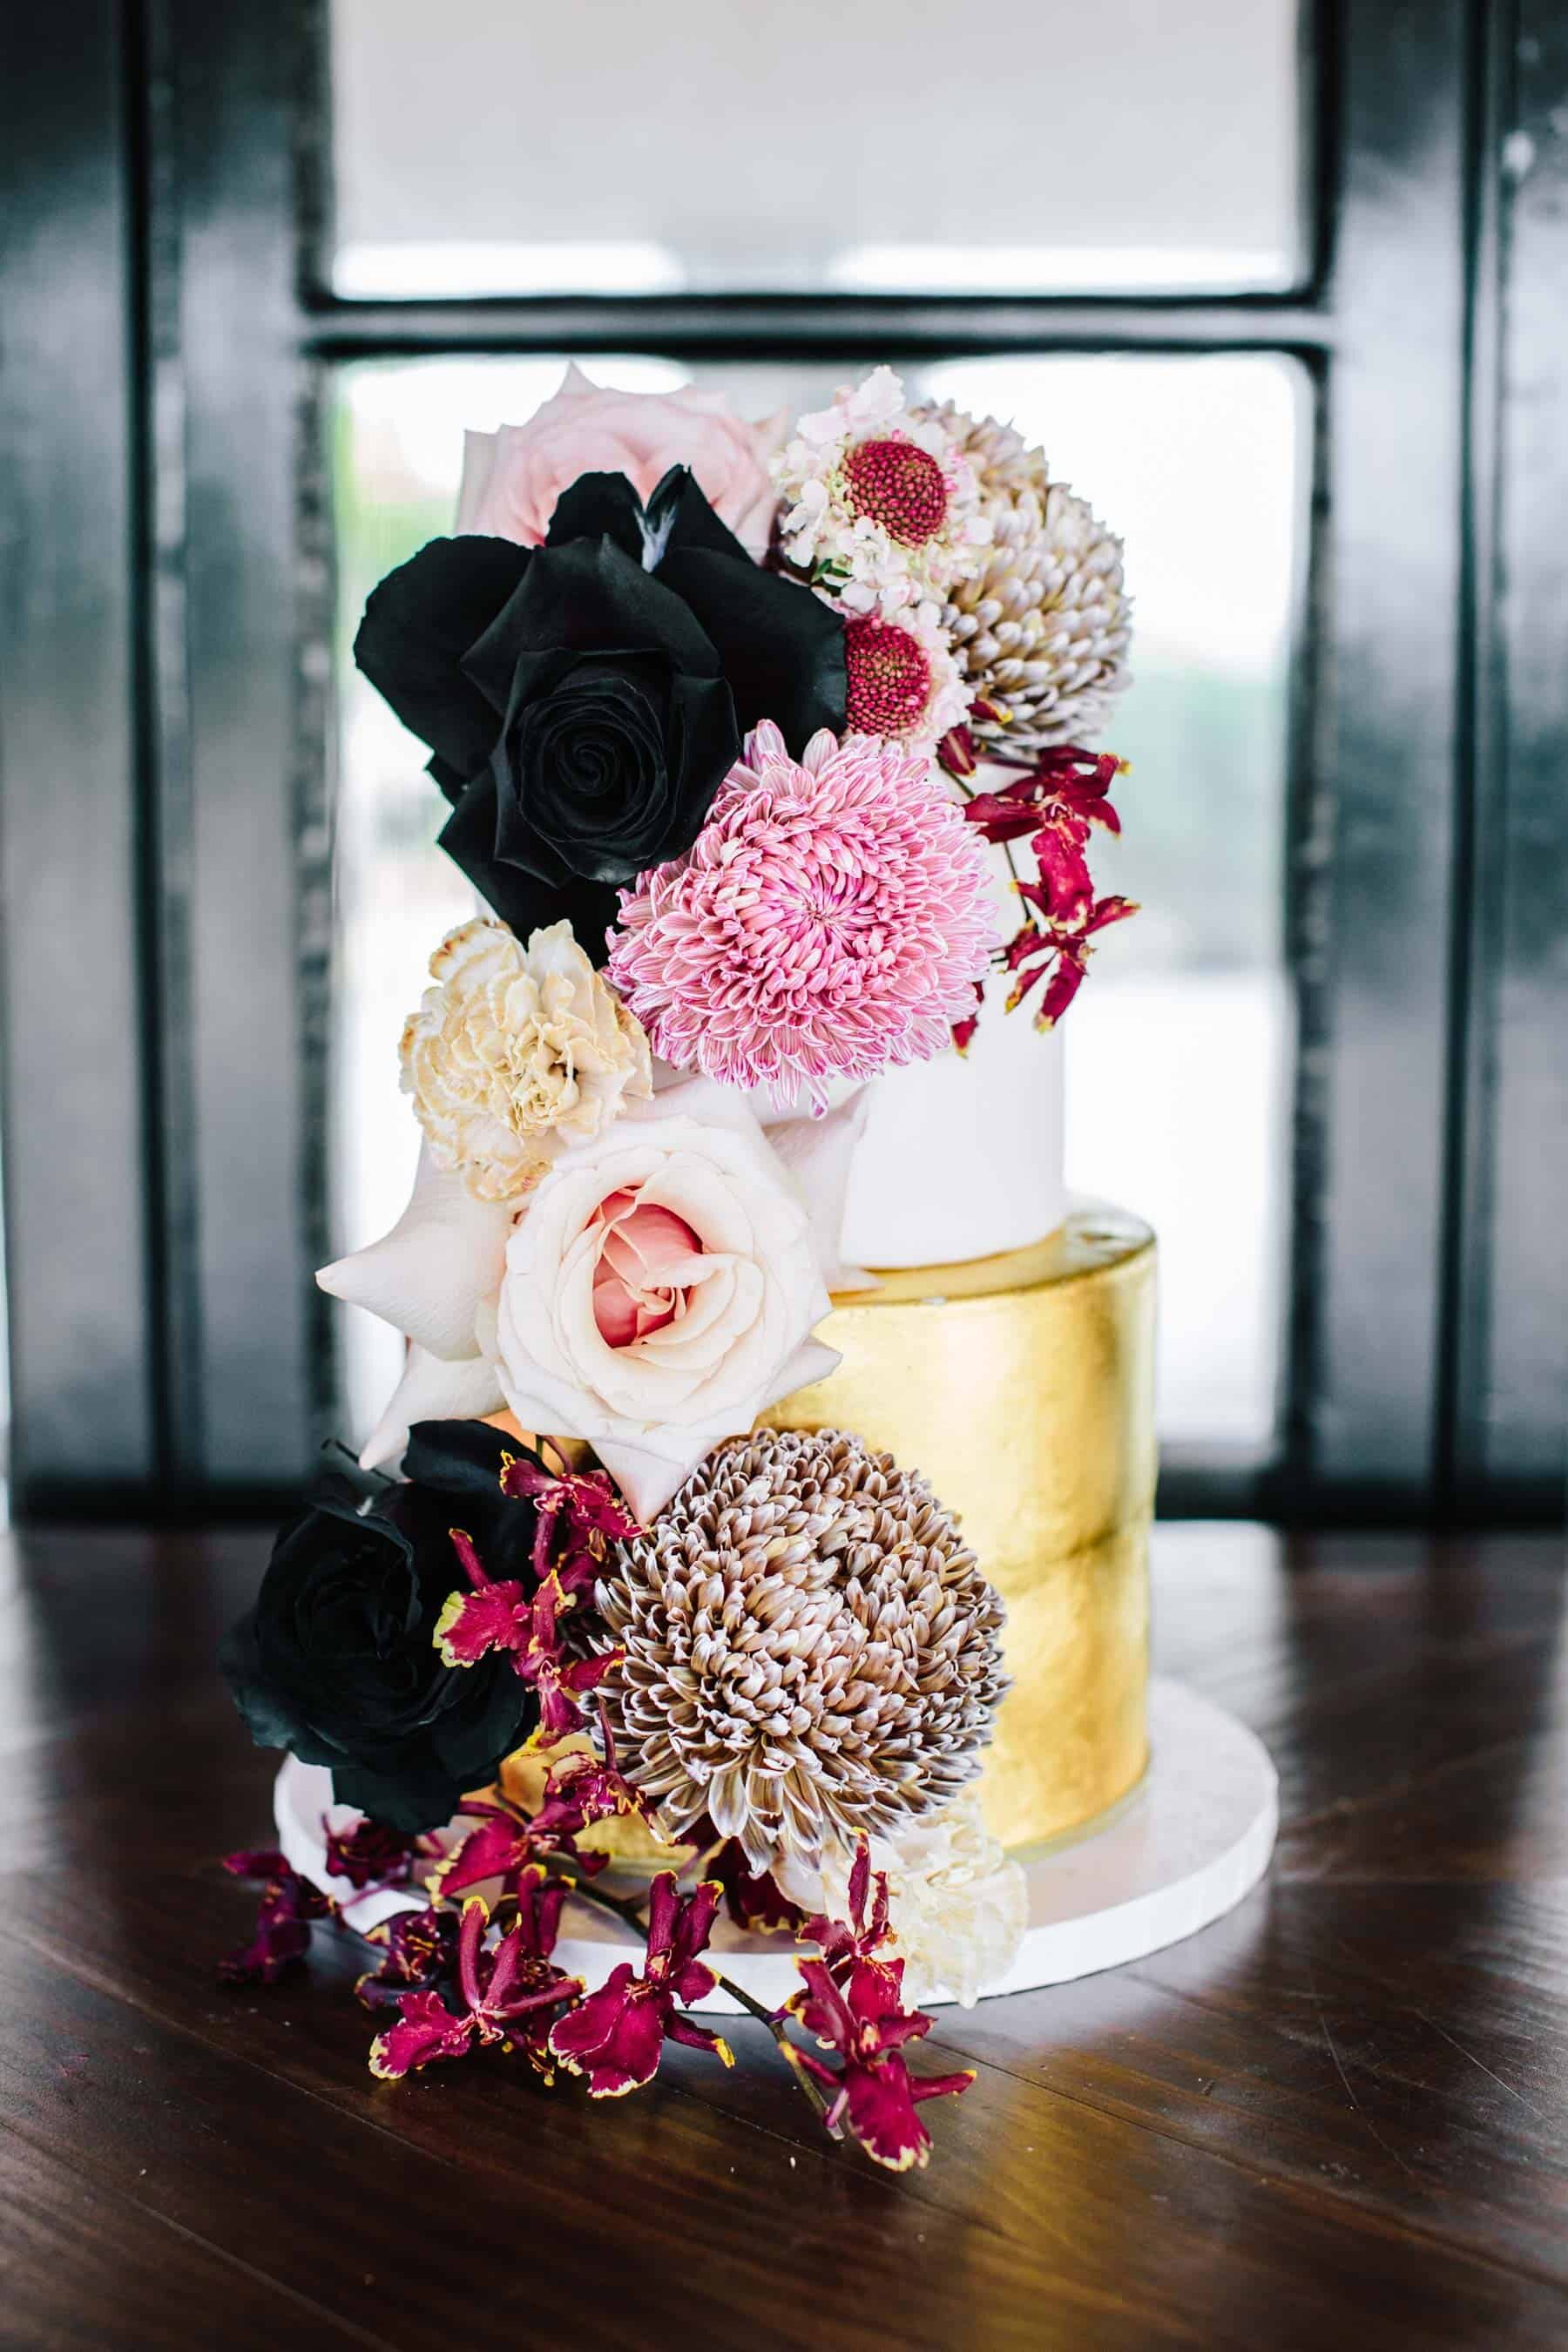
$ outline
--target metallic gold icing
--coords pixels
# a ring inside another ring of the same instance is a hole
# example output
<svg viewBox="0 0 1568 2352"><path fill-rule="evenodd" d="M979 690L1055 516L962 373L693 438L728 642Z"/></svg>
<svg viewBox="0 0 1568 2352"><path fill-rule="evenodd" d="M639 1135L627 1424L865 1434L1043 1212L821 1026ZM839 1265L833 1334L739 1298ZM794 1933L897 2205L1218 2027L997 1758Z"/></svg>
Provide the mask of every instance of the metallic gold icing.
<svg viewBox="0 0 1568 2352"><path fill-rule="evenodd" d="M878 1291L839 1297L820 1335L844 1360L828 1380L792 1394L763 1418L783 1428L846 1427L921 1471L962 1528L1008 1605L1005 1651L1015 1685L1003 1706L981 1787L992 1831L1014 1849L1073 1832L1123 1798L1146 1768L1147 1551L1156 1468L1153 1399L1155 1245L1149 1229L1121 1211L1080 1209L1041 1244L986 1260L888 1273Z"/></svg>

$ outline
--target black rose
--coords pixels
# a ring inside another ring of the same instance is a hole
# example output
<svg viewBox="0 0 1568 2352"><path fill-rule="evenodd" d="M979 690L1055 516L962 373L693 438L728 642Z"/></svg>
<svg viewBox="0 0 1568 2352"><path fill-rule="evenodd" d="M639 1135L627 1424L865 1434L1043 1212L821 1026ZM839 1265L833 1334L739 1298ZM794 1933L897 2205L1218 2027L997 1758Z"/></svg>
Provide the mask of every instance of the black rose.
<svg viewBox="0 0 1568 2352"><path fill-rule="evenodd" d="M354 649L361 668L434 753L429 767L455 806L441 842L500 915L521 934L564 916L591 956L602 961L618 885L691 845L750 727L770 717L797 752L818 727L842 728L846 710L842 620L800 584L760 570L717 517L688 473L675 468L643 506L624 476L585 475L558 501L546 545L533 550L479 537L436 541L381 583L369 600Z"/></svg>
<svg viewBox="0 0 1568 2352"><path fill-rule="evenodd" d="M533 1695L500 1652L466 1669L444 1665L433 1634L442 1604L464 1580L447 1530L455 1521L468 1528L492 1575L517 1573L526 1560L535 1518L531 1506L500 1498L496 1484L504 1441L479 1424L422 1424L423 1461L452 1484L398 1486L367 1511L349 1493L327 1496L296 1517L279 1535L253 1610L228 1633L219 1661L241 1714L258 1745L289 1748L300 1760L331 1768L335 1797L390 1826L412 1832L446 1822L461 1795L491 1780L501 1759L524 1741L538 1715ZM481 1432L475 1447L443 1443L447 1433L472 1427ZM494 1476L486 1481L480 1456L494 1453Z"/></svg>

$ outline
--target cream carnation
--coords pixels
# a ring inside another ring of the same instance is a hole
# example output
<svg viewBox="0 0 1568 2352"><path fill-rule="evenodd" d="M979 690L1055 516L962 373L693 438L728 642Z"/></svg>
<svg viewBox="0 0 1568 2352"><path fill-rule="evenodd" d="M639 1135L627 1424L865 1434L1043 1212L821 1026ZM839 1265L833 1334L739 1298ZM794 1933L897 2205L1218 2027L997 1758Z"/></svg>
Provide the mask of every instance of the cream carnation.
<svg viewBox="0 0 1568 2352"><path fill-rule="evenodd" d="M429 961L433 986L406 1023L401 1043L402 1079L438 1165L458 1171L476 1199L493 1202L513 1200L531 1187L559 1149L593 1140L616 1118L626 1101L651 1094L650 1055L642 1026L595 970L564 920L533 932L525 947L503 923L480 917L451 931Z"/></svg>

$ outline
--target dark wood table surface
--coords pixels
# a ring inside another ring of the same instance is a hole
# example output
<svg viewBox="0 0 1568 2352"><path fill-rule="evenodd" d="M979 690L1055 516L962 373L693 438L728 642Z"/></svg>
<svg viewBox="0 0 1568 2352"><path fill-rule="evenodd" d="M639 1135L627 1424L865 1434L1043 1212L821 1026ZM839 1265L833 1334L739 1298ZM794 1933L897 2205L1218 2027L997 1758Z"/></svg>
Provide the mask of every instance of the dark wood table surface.
<svg viewBox="0 0 1568 2352"><path fill-rule="evenodd" d="M732 2074L679 2049L647 2092L590 2108L574 2084L548 2091L500 2054L391 2085L372 2079L346 1951L270 1990L219 1989L212 1962L245 1931L248 1901L213 1857L268 1836L270 1760L249 1748L213 1675L212 1648L259 1571L262 1537L47 1531L11 1539L0 1629L0 2343L27 2347L511 2347L512 2352L782 2347L1319 2347L1568 2346L1568 1716L1563 1544L1555 1538L1275 1537L1258 1528L1171 1527L1157 1534L1157 1661L1238 1712L1268 1740L1281 1771L1284 1825L1272 1875L1228 1920L1140 1966L939 2018L930 2063L979 2069L971 2092L931 2111L937 2145L929 2171L893 2179L821 2139L765 2038L743 2029Z"/></svg>

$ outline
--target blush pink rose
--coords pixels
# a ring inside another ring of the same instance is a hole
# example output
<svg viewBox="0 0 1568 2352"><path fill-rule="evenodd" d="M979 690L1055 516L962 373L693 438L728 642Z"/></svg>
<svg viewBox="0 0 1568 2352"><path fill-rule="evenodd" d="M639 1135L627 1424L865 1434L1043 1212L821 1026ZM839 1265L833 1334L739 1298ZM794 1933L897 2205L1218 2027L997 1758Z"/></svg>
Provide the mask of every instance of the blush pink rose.
<svg viewBox="0 0 1568 2352"><path fill-rule="evenodd" d="M769 458L784 445L785 415L755 425L733 416L720 395L688 387L670 394L637 394L599 387L572 363L558 390L525 425L467 434L457 524L459 532L500 537L527 546L542 543L559 495L584 472L621 472L645 500L672 465L687 465L718 515L755 556L765 552L778 500L768 472Z"/></svg>
<svg viewBox="0 0 1568 2352"><path fill-rule="evenodd" d="M704 1270L696 1262L704 1255L699 1236L687 1222L665 1207L642 1202L633 1192L621 1189L600 1202L592 1222L601 1229L600 1254L593 1282L593 1309L600 1337L612 1348L625 1348L662 1329L684 1312L690 1288Z"/></svg>

